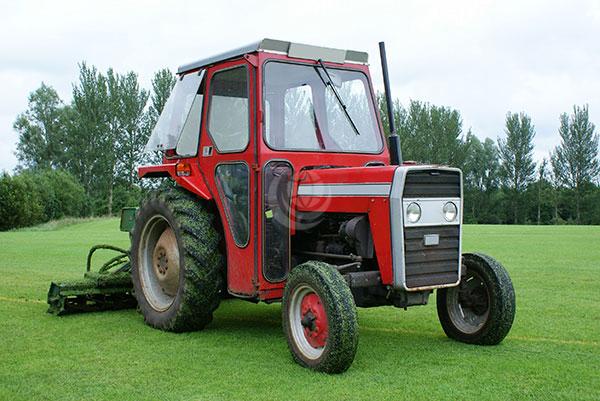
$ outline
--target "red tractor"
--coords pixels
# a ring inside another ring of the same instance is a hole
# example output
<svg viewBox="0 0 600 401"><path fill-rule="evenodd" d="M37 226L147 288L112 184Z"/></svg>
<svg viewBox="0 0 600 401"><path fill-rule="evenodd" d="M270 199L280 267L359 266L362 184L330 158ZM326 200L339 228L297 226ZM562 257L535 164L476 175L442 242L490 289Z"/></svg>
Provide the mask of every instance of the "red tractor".
<svg viewBox="0 0 600 401"><path fill-rule="evenodd" d="M352 364L358 344L357 307L392 305L402 308L427 304L431 292L437 290L437 309L443 329L450 338L472 344L497 344L509 333L516 309L513 286L505 269L488 255L460 253L463 197L461 170L449 167L402 163L396 134L392 134L388 151L370 77L366 53L266 39L254 44L179 67L177 82L146 147L149 151L163 151L163 164L139 167L140 178L169 177L138 209L132 234L131 262L134 293L146 323L162 330L181 332L205 328L222 299L227 295L255 302L282 302L283 327L293 358L303 366L330 373L343 372ZM391 110L384 49L381 45L388 106Z"/></svg>

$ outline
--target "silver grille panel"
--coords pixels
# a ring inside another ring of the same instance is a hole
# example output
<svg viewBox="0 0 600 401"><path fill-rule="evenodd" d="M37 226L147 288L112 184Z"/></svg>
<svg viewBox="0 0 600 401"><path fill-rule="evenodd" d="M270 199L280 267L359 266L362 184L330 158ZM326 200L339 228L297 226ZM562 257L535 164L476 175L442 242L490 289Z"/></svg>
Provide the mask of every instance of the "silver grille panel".
<svg viewBox="0 0 600 401"><path fill-rule="evenodd" d="M462 179L460 170L452 168L421 166L401 166L396 171L392 188L390 206L392 221L392 232L394 275L394 287L412 291L453 286L459 283L460 277L462 202L457 202L459 218L455 224L449 224L443 220L436 223L436 216L425 225L404 226L403 202L408 198L428 203L433 198L452 200L462 200ZM430 241L425 245L425 238L436 238L438 241ZM437 218L444 219L440 213Z"/></svg>

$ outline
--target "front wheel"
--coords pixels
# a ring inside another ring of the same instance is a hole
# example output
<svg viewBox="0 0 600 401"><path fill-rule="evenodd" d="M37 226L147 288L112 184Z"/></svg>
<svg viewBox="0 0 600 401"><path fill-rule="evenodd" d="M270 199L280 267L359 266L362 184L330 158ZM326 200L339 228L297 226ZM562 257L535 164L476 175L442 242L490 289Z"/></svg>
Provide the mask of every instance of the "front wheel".
<svg viewBox="0 0 600 401"><path fill-rule="evenodd" d="M462 277L461 283L456 287L437 290L437 306L438 316L444 331L448 337L466 343L485 345L494 345L499 343L506 337L512 326L515 314L515 295L512 282L507 272L499 262L489 256L481 254L463 254L463 266L466 270L466 275Z"/></svg>
<svg viewBox="0 0 600 401"><path fill-rule="evenodd" d="M358 346L358 328L356 308L352 294L347 284L335 267L322 262L311 261L300 265L293 269L287 281L282 302L283 326L290 350L296 362L305 367L328 373L340 373L346 371L352 363Z"/></svg>

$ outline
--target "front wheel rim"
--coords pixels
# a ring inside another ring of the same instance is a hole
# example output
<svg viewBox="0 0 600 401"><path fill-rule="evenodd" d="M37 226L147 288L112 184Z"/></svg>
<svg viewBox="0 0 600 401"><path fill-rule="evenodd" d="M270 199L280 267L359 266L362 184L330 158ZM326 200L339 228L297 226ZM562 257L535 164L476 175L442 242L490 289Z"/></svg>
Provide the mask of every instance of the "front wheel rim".
<svg viewBox="0 0 600 401"><path fill-rule="evenodd" d="M308 359L315 360L319 358L323 353L327 344L328 332L328 322L326 312L322 301L318 294L308 285L301 285L293 290L291 297L288 319L290 324L291 332L293 340L300 352Z"/></svg>
<svg viewBox="0 0 600 401"><path fill-rule="evenodd" d="M461 282L459 286L451 288L447 290L447 309L450 319L455 327L462 332L468 334L475 334L483 328L489 319L490 309L490 294L487 283L483 279L478 273L471 271L467 271L467 274Z"/></svg>
<svg viewBox="0 0 600 401"><path fill-rule="evenodd" d="M155 311L162 312L170 308L176 297L179 285L179 251L176 236L168 221L162 215L154 215L145 225L141 234L138 255L138 270L142 292L146 300Z"/></svg>

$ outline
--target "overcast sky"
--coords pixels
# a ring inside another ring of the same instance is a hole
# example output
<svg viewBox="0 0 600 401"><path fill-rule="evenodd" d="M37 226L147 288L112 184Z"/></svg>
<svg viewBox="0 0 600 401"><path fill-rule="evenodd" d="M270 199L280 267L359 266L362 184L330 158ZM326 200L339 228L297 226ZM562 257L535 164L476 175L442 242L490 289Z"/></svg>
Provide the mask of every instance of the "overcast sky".
<svg viewBox="0 0 600 401"><path fill-rule="evenodd" d="M142 84L148 88L153 72L165 66L174 71L180 64L247 44L265 37L331 47L368 51L375 89L382 88L377 42L385 39L393 94L405 104L410 98L457 108L462 113L464 133L470 128L479 138L503 136L506 111L525 111L531 116L536 128L536 159L544 157L559 141L557 132L559 113L571 111L573 104L589 104L592 121L600 126L600 1L389 1L247 1L97 1L0 1L0 170L12 170L16 164L14 153L18 137L11 127L17 115L26 109L28 94L44 82L54 87L65 102L70 102L72 84L78 77L77 63L84 60L104 71L110 66L122 73L131 70L139 73Z"/></svg>

